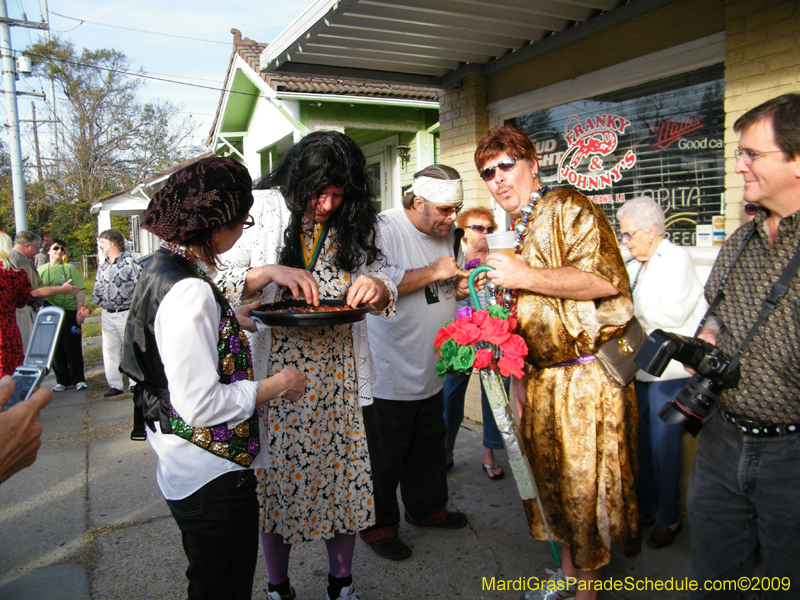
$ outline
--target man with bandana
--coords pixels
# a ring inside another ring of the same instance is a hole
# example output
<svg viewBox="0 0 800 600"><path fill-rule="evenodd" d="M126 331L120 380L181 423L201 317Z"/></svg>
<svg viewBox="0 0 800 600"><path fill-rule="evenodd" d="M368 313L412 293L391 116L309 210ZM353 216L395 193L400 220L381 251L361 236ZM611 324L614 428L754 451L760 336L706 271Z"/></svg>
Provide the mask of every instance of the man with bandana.
<svg viewBox="0 0 800 600"><path fill-rule="evenodd" d="M359 533L361 537L380 557L400 561L411 556L411 549L399 539L400 512L396 492L399 484L405 512L405 520L416 526L455 529L468 525L466 514L447 511L448 490L446 476L443 382L435 373L436 356L432 349L437 331L454 317L457 299L468 295L466 274L463 270L463 256L455 257L454 223L463 204L463 192L460 176L456 170L443 165L432 165L415 174L413 187L404 195L402 206L380 214L379 226L389 273L397 286L396 316L389 320L368 315L368 330L377 376L372 386L374 403L363 410L372 469L377 523Z"/></svg>

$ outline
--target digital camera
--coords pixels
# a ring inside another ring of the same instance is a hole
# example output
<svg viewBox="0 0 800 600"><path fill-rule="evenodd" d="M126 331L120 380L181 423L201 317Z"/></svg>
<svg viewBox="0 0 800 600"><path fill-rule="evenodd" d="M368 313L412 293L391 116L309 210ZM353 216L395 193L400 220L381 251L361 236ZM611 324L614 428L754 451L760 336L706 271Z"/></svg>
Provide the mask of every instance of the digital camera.
<svg viewBox="0 0 800 600"><path fill-rule="evenodd" d="M723 389L738 386L740 373L737 365L730 369L730 359L714 346L698 338L692 338L656 329L647 338L635 358L636 364L647 373L657 376L662 374L671 359L692 367L697 373L689 381L674 399L665 404L659 412L660 418L667 424L683 424L686 430L696 436L702 427L704 419L708 415Z"/></svg>

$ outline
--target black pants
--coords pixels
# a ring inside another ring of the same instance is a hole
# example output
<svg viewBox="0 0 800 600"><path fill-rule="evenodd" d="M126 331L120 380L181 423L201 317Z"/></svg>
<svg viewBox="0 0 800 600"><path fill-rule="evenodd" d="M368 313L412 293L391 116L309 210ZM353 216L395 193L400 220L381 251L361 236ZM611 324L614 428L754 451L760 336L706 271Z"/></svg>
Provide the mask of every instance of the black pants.
<svg viewBox="0 0 800 600"><path fill-rule="evenodd" d="M53 358L53 370L57 383L66 386L73 386L81 382L85 382L82 337L82 332L73 333L72 328L77 326L77 310L65 310L58 341Z"/></svg>
<svg viewBox="0 0 800 600"><path fill-rule="evenodd" d="M258 553L259 526L258 521L259 508L256 493L256 478L252 469L227 473L218 477L184 499L166 501L181 531L184 550L189 562L186 574L189 580L188 591L189 600L216 600L222 598L233 600L250 600Z"/></svg>
<svg viewBox="0 0 800 600"><path fill-rule="evenodd" d="M445 445L446 427L443 415L444 410L443 391L427 399L416 401L400 401L375 398L373 404L364 408L364 420L372 469L376 514L376 524L362 532L362 538L369 543L391 535L396 535L399 528L400 515L396 492L399 483L405 510L413 520L429 524L443 520L447 516L446 505L448 497L445 458Z"/></svg>

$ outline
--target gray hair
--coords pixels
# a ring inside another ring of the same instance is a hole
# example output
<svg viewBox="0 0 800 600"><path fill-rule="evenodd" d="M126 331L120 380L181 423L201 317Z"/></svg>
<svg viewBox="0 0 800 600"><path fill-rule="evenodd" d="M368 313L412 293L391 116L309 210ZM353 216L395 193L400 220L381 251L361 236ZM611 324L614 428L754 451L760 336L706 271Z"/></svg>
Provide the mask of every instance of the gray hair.
<svg viewBox="0 0 800 600"><path fill-rule="evenodd" d="M41 237L34 233L27 231L18 231L14 239L14 245L24 246L27 245L39 245L41 242Z"/></svg>
<svg viewBox="0 0 800 600"><path fill-rule="evenodd" d="M655 224L657 235L662 235L666 232L665 221L665 215L663 209L650 197L645 195L635 197L627 201L616 211L617 220L628 219L639 229L648 230Z"/></svg>

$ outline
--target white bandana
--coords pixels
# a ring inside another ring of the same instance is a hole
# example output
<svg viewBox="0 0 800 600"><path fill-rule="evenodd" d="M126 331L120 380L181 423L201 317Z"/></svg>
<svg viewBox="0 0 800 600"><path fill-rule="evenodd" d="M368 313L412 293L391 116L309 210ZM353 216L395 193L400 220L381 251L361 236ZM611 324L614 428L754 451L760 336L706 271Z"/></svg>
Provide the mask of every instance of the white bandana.
<svg viewBox="0 0 800 600"><path fill-rule="evenodd" d="M440 204L457 204L463 202L462 179L450 180L437 179L425 176L415 178L412 188L415 197L420 197L430 202Z"/></svg>

